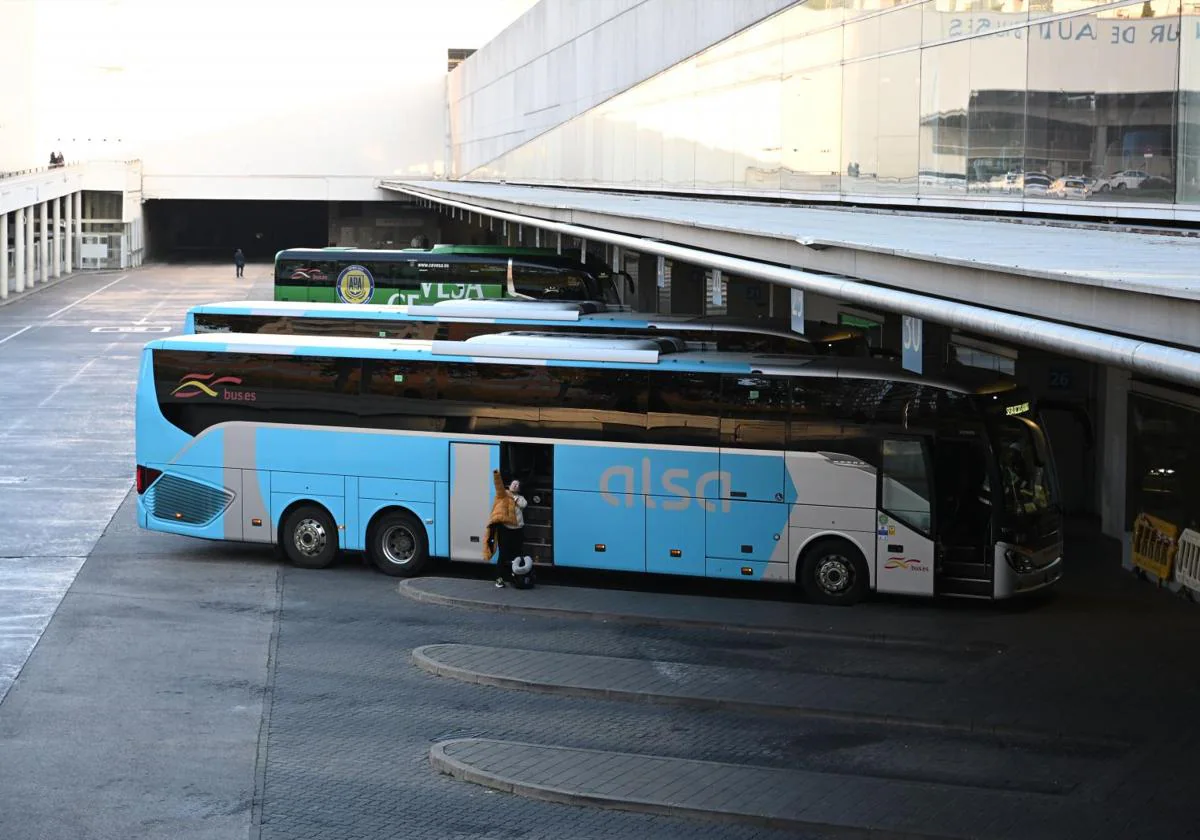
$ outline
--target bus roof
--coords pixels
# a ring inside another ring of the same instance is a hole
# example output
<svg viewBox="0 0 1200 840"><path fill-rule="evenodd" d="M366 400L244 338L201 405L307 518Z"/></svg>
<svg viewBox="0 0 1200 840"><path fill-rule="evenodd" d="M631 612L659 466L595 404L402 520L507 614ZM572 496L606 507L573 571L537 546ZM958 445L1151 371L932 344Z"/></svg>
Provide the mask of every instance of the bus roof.
<svg viewBox="0 0 1200 840"><path fill-rule="evenodd" d="M486 300L449 300L426 305L407 305L320 303L288 301L237 301L202 304L191 307L190 313L261 316L284 316L354 320L476 322L522 325L575 325L602 328L660 330L682 329L688 332L734 332L765 336L785 337L797 341L837 341L858 335L857 331L840 328L825 329L822 325L810 322L806 324L806 335L801 335L783 328L783 322L726 316L658 315L618 310L598 312L596 302L578 302Z"/></svg>
<svg viewBox="0 0 1200 840"><path fill-rule="evenodd" d="M595 367L650 368L692 372L763 374L789 377L816 376L849 379L873 379L929 385L960 393L984 395L1002 393L1016 387L1011 378L978 370L961 376L930 378L907 372L892 362L871 359L832 357L774 356L687 350L677 346L666 347L655 338L632 337L623 342L601 337L541 334L523 342L510 333L483 334L464 341L440 341L288 335L211 333L157 339L146 344L146 349L267 354L391 360L431 360L559 365L583 362Z"/></svg>
<svg viewBox="0 0 1200 840"><path fill-rule="evenodd" d="M316 259L329 258L363 260L419 260L448 256L477 256L502 258L517 257L527 257L542 263L581 266L578 250L558 253L557 249L480 245L436 244L427 249L416 248L394 249L372 249L342 246L331 246L320 248L289 248L276 252L275 260L291 258ZM593 268L608 265L590 258L585 265Z"/></svg>

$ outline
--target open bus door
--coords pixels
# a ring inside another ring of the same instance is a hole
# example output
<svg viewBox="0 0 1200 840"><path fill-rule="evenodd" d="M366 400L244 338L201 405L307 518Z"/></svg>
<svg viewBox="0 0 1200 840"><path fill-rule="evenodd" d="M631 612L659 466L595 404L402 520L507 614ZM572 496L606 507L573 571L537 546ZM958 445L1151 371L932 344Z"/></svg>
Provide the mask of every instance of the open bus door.
<svg viewBox="0 0 1200 840"><path fill-rule="evenodd" d="M915 437L892 437L881 440L876 541L876 591L931 596L935 593L935 543L933 537L931 459L928 441Z"/></svg>

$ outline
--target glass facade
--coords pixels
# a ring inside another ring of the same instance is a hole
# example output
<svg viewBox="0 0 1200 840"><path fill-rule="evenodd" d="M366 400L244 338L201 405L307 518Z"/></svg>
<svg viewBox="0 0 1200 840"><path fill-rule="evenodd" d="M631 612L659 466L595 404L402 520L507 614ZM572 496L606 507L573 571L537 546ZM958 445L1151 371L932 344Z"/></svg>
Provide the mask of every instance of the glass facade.
<svg viewBox="0 0 1200 840"><path fill-rule="evenodd" d="M703 193L885 200L962 199L1051 211L1054 204L1200 204L1200 3L1160 0L1099 4L1078 0L810 0L787 9L640 84L469 174L465 178ZM451 115L452 144L462 143Z"/></svg>

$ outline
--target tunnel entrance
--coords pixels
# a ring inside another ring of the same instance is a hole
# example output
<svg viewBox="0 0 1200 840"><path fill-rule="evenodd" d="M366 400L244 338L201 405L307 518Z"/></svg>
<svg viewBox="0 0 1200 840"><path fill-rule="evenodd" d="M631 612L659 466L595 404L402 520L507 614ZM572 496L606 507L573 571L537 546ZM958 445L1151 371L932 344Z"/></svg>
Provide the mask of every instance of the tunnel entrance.
<svg viewBox="0 0 1200 840"><path fill-rule="evenodd" d="M316 201L186 200L157 200L149 200L144 206L150 259L172 262L230 261L236 248L242 248L249 261L269 261L279 250L290 247L322 247L328 244L329 220L329 203Z"/></svg>

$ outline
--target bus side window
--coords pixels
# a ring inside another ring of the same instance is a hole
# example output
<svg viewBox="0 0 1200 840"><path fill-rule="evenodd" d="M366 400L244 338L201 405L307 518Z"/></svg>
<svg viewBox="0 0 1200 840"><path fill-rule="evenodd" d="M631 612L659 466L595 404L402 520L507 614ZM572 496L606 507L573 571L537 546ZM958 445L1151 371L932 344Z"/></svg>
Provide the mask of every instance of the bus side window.
<svg viewBox="0 0 1200 840"><path fill-rule="evenodd" d="M545 369L558 386L548 402L541 405L539 417L542 433L589 439L645 441L647 377L643 371L555 367Z"/></svg>
<svg viewBox="0 0 1200 840"><path fill-rule="evenodd" d="M931 493L925 449L921 441L913 439L904 440L884 439L882 443L881 473L882 477L881 504L884 511L926 535L931 534Z"/></svg>
<svg viewBox="0 0 1200 840"><path fill-rule="evenodd" d="M781 449L785 447L788 420L791 409L790 383L787 379L756 375L727 374L722 377L722 409L720 442L722 447Z"/></svg>
<svg viewBox="0 0 1200 840"><path fill-rule="evenodd" d="M655 371L651 373L647 410L647 441L655 443L717 446L719 441L720 409L720 375L690 372Z"/></svg>
<svg viewBox="0 0 1200 840"><path fill-rule="evenodd" d="M433 431L441 431L445 424L436 404L436 378L438 365L429 362L368 360L365 364L363 394L360 404L360 411L364 425L373 428Z"/></svg>

